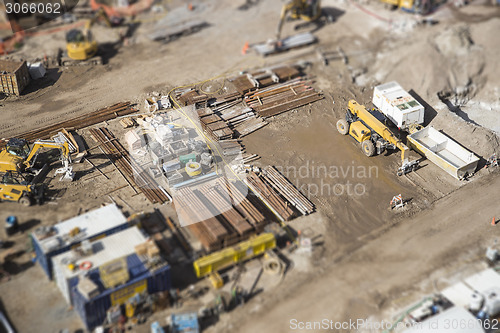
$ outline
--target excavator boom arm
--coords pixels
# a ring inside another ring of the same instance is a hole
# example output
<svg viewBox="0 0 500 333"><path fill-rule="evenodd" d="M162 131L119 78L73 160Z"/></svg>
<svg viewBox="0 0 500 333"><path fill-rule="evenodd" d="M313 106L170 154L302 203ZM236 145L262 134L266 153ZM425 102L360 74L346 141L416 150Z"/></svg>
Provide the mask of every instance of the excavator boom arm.
<svg viewBox="0 0 500 333"><path fill-rule="evenodd" d="M61 152L61 157L65 160L69 160L70 156L69 147L67 142L59 143L54 141L42 140L37 140L34 144L31 150L24 163L28 167L32 167L32 161L37 154L41 148L50 148L59 149Z"/></svg>

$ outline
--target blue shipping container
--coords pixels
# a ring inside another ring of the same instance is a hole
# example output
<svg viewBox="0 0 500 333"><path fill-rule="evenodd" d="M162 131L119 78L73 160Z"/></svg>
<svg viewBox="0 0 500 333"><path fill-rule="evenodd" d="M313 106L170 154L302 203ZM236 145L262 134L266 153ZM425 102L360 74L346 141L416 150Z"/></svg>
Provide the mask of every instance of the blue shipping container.
<svg viewBox="0 0 500 333"><path fill-rule="evenodd" d="M127 262L129 266L130 280L123 285L112 289L105 289L100 279L98 269L89 274L89 278L99 287L100 294L92 299L88 300L78 291L76 286L72 287L71 294L74 308L78 313L87 329L91 330L96 327L103 324L108 310L113 304L123 304L129 297L133 296L133 291L137 288L141 288L146 282L148 294L153 294L157 292L169 290L171 286L170 266L166 265L156 270L152 271L147 270L135 253L127 258Z"/></svg>

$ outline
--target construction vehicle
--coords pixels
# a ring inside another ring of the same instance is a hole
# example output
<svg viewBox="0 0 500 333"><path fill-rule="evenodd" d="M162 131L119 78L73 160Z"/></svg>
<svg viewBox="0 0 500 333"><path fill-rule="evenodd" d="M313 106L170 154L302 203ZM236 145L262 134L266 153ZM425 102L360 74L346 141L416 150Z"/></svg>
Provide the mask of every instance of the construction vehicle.
<svg viewBox="0 0 500 333"><path fill-rule="evenodd" d="M75 29L71 29L66 35L66 56L61 56L60 65L64 66L79 65L102 65L102 58L97 55L99 47L97 42L94 38L91 31L92 26L101 18L108 27L112 26L111 22L103 9L101 7L91 19L87 21L83 30Z"/></svg>
<svg viewBox="0 0 500 333"><path fill-rule="evenodd" d="M423 128L425 108L418 101L401 87L396 81L391 82L379 85L374 88L372 102L390 123L395 125L398 129L407 132L407 143L408 147L422 155L448 173L452 176L460 180L465 179L473 175L479 161L479 158L442 133L430 126Z"/></svg>
<svg viewBox="0 0 500 333"><path fill-rule="evenodd" d="M42 198L43 192L36 185L30 184L25 180L23 179L21 175L11 172L6 172L0 179L0 201L12 201L17 202L25 206L29 206L35 201L40 204Z"/></svg>
<svg viewBox="0 0 500 333"><path fill-rule="evenodd" d="M285 21L288 17L293 20L299 19L307 22L311 22L316 20L320 18L322 13L320 0L291 0L281 8L282 9L278 26L276 33L276 40L279 41L280 40L282 28Z"/></svg>
<svg viewBox="0 0 500 333"><path fill-rule="evenodd" d="M370 157L376 154L381 154L387 149L397 149L401 150L401 155L402 165L398 170L397 174L401 176L414 170L418 167L419 161L417 160L409 161L408 157L409 149L403 142L394 135L384 123L384 116L373 109L371 113L364 106L359 104L354 100L350 100L348 104L348 109L346 112L345 119L340 119L337 123L337 129L343 136L348 134L361 144L362 151L366 156Z"/></svg>
<svg viewBox="0 0 500 333"><path fill-rule="evenodd" d="M399 8L405 11L418 14L424 15L430 13L434 5L435 5L434 0L380 0L384 3L394 8Z"/></svg>
<svg viewBox="0 0 500 333"><path fill-rule="evenodd" d="M42 148L53 148L61 150L61 159L63 167L56 170L56 174L63 174L62 180L71 180L74 178L74 174L72 170L70 153L68 144L67 142L61 143L48 140L39 140L35 141L31 150L28 143L25 139L12 138L8 142L5 149L0 152L0 172L14 172L24 174L32 174L36 176L40 173L41 169L35 169L36 160Z"/></svg>

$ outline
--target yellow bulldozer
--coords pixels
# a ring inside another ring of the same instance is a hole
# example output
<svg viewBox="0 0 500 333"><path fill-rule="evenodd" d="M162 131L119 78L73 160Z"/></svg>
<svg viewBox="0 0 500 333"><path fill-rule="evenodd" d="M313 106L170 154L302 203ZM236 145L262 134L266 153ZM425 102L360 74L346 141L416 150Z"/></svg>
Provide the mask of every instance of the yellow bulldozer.
<svg viewBox="0 0 500 333"><path fill-rule="evenodd" d="M284 23L287 18L294 20L302 20L307 22L311 22L316 20L320 18L322 14L321 4L321 0L292 0L285 4L282 9L278 26L276 33L276 40L280 40L282 28Z"/></svg>

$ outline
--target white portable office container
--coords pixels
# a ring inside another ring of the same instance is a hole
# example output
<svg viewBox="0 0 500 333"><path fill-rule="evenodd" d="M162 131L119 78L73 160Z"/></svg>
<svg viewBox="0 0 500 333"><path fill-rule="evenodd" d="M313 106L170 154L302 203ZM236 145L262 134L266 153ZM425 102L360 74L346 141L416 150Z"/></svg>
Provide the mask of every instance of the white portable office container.
<svg viewBox="0 0 500 333"><path fill-rule="evenodd" d="M373 104L389 119L399 128L404 130L408 129L411 125L423 124L424 120L424 107L417 101L396 82L392 81L375 87L373 95Z"/></svg>
<svg viewBox="0 0 500 333"><path fill-rule="evenodd" d="M95 240L89 244L92 249L92 253L88 255L81 255L75 250L71 250L58 255L53 258L54 273L57 285L68 304L72 304L71 296L71 288L78 284L79 278L86 274L86 271L79 270L78 267L82 262L90 262L92 266L89 271L96 270L101 266L114 260L125 257L135 253L135 246L145 243L147 239L137 227L132 227L101 239ZM67 265L71 263L77 267L75 270L71 270Z"/></svg>

